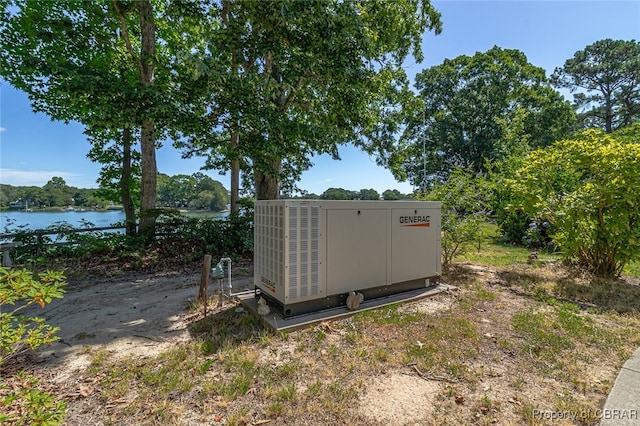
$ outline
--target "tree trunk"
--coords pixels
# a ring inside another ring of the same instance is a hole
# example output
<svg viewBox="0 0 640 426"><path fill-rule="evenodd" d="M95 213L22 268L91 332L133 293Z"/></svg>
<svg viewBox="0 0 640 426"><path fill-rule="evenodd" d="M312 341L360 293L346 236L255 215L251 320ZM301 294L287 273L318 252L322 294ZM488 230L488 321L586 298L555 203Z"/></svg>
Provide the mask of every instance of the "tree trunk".
<svg viewBox="0 0 640 426"><path fill-rule="evenodd" d="M140 233L149 238L156 220L155 214L148 214L156 208L157 184L157 172L155 138L155 124L152 118L148 117L143 121L141 131L141 175L140 226ZM153 21L153 9L149 0L138 2L138 7L141 32L140 80L144 86L149 87L154 86L156 44L155 25Z"/></svg>
<svg viewBox="0 0 640 426"><path fill-rule="evenodd" d="M141 134L141 184L140 207L140 234L149 237L149 233L152 232L156 217L153 213L156 206L157 184L157 172L154 131L154 124L152 120L148 119L143 122Z"/></svg>
<svg viewBox="0 0 640 426"><path fill-rule="evenodd" d="M613 129L613 105L612 107L613 102L611 98L611 93L605 93L605 132L608 134L612 133Z"/></svg>
<svg viewBox="0 0 640 426"><path fill-rule="evenodd" d="M239 184L240 162L238 158L233 158L231 162L230 191L230 211L231 215L239 213L239 207L238 203L239 197ZM231 136L231 150L233 156L239 140L239 134L233 133Z"/></svg>
<svg viewBox="0 0 640 426"><path fill-rule="evenodd" d="M272 173L266 173L254 167L255 195L257 200L263 200L280 199L280 180L278 176L281 170L282 164L280 159L270 160L268 165L271 167Z"/></svg>
<svg viewBox="0 0 640 426"><path fill-rule="evenodd" d="M125 219L126 235L132 236L136 235L136 229L135 206L131 194L130 183L132 178L131 165L131 128L127 126L123 129L122 142L123 153L122 164L122 170L120 182L120 186L121 200L125 214Z"/></svg>
<svg viewBox="0 0 640 426"><path fill-rule="evenodd" d="M236 131L232 131L230 143L231 160L230 195L230 213L236 216L239 212L238 198L239 200L239 186L240 182L239 178L240 168L240 161L237 152L239 140L239 135ZM237 52L234 48L232 55L232 69L234 77L239 77L239 67L237 61ZM228 19L229 9L231 5L229 1L224 1L224 15L223 19L228 27ZM234 121L234 127L236 124Z"/></svg>
<svg viewBox="0 0 640 426"><path fill-rule="evenodd" d="M138 17L140 24L140 55L138 56L131 41L126 20L125 12L120 9L118 0L114 0L113 5L119 20L122 37L129 52L138 69L139 78L142 85L148 88L154 85L156 45L156 30L153 15L153 7L150 0L141 0L135 3L138 13ZM155 223L155 216L152 212L155 208L157 191L157 170L155 146L155 124L152 117L146 115L141 124L141 176L140 213L139 233L149 239ZM139 106L142 110L150 109L152 100L142 100Z"/></svg>

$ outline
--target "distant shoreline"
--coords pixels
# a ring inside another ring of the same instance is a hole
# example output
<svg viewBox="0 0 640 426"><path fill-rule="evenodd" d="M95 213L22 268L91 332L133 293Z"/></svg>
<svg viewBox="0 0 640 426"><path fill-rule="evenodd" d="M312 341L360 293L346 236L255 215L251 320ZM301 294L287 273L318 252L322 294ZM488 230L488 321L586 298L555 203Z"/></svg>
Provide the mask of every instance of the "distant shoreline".
<svg viewBox="0 0 640 426"><path fill-rule="evenodd" d="M118 210L123 210L122 206L113 206L102 208L96 208L76 206L72 206L73 208L69 210L68 206L55 206L53 207L43 207L33 208L29 207L26 211L29 212L52 212L75 211L93 211L100 212ZM0 207L0 211L6 211L15 212L13 211L26 212L24 207L19 208L15 207L4 206Z"/></svg>
<svg viewBox="0 0 640 426"><path fill-rule="evenodd" d="M117 211L124 210L120 204L103 208L96 208L77 206L60 206L37 208L28 208L27 212L68 212L66 211L75 212L87 212L92 211L96 212ZM206 209L185 209L174 209L182 213L225 213L230 211L228 209L217 211ZM25 212L25 208L20 208L5 206L0 206L0 212Z"/></svg>

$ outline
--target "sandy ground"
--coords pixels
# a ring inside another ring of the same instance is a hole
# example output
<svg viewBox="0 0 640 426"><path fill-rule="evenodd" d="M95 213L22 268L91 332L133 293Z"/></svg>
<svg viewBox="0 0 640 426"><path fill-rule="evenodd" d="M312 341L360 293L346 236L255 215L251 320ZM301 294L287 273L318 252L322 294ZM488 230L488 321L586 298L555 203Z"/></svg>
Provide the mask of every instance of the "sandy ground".
<svg viewBox="0 0 640 426"><path fill-rule="evenodd" d="M165 273L150 275L130 275L107 278L86 279L80 282L70 282L63 299L55 300L44 308L32 307L23 313L43 317L48 324L61 328L57 334L61 340L38 351L40 368L48 369L52 383L68 383L90 365L92 355L97 350L107 350L113 358L133 356L144 358L154 356L176 344L192 339L187 327L195 315L193 305L198 295L200 274ZM388 425L402 425L409 424L425 415L425 407L429 407L440 390L441 383L425 381L412 374L394 374L386 376L373 378L361 400L360 411L375 423L383 422ZM448 303L428 298L411 305L411 309L433 312L450 308ZM234 292L252 288L253 279L251 275L233 277ZM218 286L216 281L209 284L209 296L217 294Z"/></svg>
<svg viewBox="0 0 640 426"><path fill-rule="evenodd" d="M59 327L59 341L39 350L34 368L52 389L58 389L69 402L66 425L109 424L102 419L105 413L117 414L118 405L103 407L94 388L96 378L86 372L97 352L108 353L111 361L127 357L149 359L176 345L194 339L189 327L202 316L201 308L194 309L200 282L200 273L192 271L187 273L123 274L111 277L88 277L78 281L70 280L63 299L55 300L44 308L34 306L22 313L43 317L48 324ZM432 424L455 424L447 418L468 420L474 424L518 424L522 422L522 410L529 406L551 411L554 397L566 391L566 382L541 375L534 369L522 370L522 362L529 361L507 347L500 347L499 341L511 342L516 349L520 338L504 320L535 305L534 301L518 295L503 283L499 286L500 274L486 268L467 265L468 280L478 279L495 298L477 306L473 320L483 340L477 344L477 357L469 359L469 368L479 375L476 383L452 383L409 364L372 374L364 379L357 403L357 418L366 420L356 424L398 426ZM585 370L580 376L588 385L580 394L573 393L572 398L587 407L600 407L619 368L615 363L601 363L595 357L593 362L573 366ZM429 313L448 312L458 306L460 298L480 290L474 287L460 289L402 305L400 311ZM292 339L275 347L267 345L259 356L263 363L275 366L295 358L298 340ZM182 425L212 424L204 408L185 408ZM233 291L248 289L253 283L252 268L246 266L244 274L234 274ZM327 323L325 333L328 344L343 345L346 327L333 327ZM261 410L249 394L240 398L258 414ZM217 281L209 284L209 297L217 294ZM264 417L255 414L255 424L264 424ZM594 356L608 356L600 351L594 351ZM394 338L381 333L379 339ZM377 332L384 332L384 327L378 327ZM327 355L320 350L319 356Z"/></svg>
<svg viewBox="0 0 640 426"><path fill-rule="evenodd" d="M57 334L60 340L39 351L41 363L52 367L56 372L56 380L65 380L76 371L90 364L87 348L108 350L114 357L137 356L153 356L179 342L188 340L190 336L187 330L189 314L198 295L201 274L164 273L160 274L94 279L76 283L70 282L63 299L55 300L44 308L33 306L22 312L28 315L36 315L45 319L47 324L61 328ZM234 292L252 285L252 276L233 277ZM208 295L218 293L218 282L209 282Z"/></svg>

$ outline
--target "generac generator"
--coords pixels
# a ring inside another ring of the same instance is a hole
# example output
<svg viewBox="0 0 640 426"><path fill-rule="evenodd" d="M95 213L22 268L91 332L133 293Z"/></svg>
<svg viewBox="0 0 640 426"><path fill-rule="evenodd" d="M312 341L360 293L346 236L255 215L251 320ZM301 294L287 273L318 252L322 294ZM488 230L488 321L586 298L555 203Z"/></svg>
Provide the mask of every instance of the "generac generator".
<svg viewBox="0 0 640 426"><path fill-rule="evenodd" d="M254 228L254 281L257 292L282 311L283 318L345 305L350 292L358 292L367 300L436 285L441 273L441 202L393 201L268 200L255 201Z"/></svg>

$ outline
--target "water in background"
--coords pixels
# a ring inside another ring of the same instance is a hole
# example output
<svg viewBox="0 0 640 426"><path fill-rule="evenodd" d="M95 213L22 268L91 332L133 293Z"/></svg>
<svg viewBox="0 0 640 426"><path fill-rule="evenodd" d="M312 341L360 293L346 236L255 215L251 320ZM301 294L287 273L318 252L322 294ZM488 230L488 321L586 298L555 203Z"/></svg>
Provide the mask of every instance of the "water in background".
<svg viewBox="0 0 640 426"><path fill-rule="evenodd" d="M103 227L110 226L125 219L124 211L120 210L96 211L71 211L49 212L40 212L36 211L30 212L10 210L0 212L0 232L14 231L21 227L32 230L40 229L44 229L52 225L64 222L75 228L96 227Z"/></svg>
<svg viewBox="0 0 640 426"><path fill-rule="evenodd" d="M8 211L0 211L0 233L10 232L27 229L31 230L44 229L50 226L64 222L75 228L102 227L113 226L115 223L124 222L125 216L124 211L120 210L96 211L83 211L77 210L71 211L49 212L41 212L37 211L29 212L10 210ZM228 215L228 212L209 212L205 213L187 213L190 215L194 214L205 217L224 217Z"/></svg>

